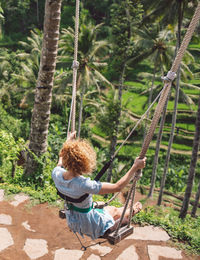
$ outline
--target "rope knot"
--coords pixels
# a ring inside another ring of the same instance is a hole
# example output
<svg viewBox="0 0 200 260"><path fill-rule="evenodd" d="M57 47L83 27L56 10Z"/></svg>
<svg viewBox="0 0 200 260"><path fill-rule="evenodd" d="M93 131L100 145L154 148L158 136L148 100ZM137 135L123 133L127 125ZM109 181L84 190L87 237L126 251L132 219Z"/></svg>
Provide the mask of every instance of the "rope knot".
<svg viewBox="0 0 200 260"><path fill-rule="evenodd" d="M75 60L73 60L72 67L73 70L74 68L77 69L79 68L79 62Z"/></svg>
<svg viewBox="0 0 200 260"><path fill-rule="evenodd" d="M161 77L163 81L166 81L171 82L175 79L176 75L176 73L172 71L168 71L167 75L163 77Z"/></svg>

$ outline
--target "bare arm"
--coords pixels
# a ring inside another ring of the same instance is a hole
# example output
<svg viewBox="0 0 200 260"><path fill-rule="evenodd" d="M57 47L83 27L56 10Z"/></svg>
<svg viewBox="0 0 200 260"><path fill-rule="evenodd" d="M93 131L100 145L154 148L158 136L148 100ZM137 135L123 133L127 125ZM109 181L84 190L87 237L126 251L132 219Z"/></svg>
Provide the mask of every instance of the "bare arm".
<svg viewBox="0 0 200 260"><path fill-rule="evenodd" d="M58 166L62 166L62 157L59 157L59 159L57 165Z"/></svg>
<svg viewBox="0 0 200 260"><path fill-rule="evenodd" d="M73 132L68 134L70 135L67 136L67 141L71 141L71 140L75 139L76 135L76 131ZM63 157L59 156L59 160L58 161L57 166L62 166L62 158Z"/></svg>
<svg viewBox="0 0 200 260"><path fill-rule="evenodd" d="M111 193L118 192L121 190L129 183L133 176L136 171L145 167L146 161L146 157L143 159L136 158L135 162L134 163L127 173L116 183L115 184L104 182L102 183L102 187L100 191L99 192L100 195Z"/></svg>

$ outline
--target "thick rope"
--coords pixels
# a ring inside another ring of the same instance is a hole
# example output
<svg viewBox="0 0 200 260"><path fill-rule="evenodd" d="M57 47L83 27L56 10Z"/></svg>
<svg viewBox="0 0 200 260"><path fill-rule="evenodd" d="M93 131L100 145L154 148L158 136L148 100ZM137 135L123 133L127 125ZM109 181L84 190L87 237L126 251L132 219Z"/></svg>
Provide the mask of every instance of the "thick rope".
<svg viewBox="0 0 200 260"><path fill-rule="evenodd" d="M75 22L75 26L74 45L74 58L72 66L73 70L73 74L72 89L72 100L71 107L70 116L68 124L68 133L70 130L69 126L70 124L71 121L71 131L74 132L75 130L75 124L76 106L76 92L77 76L77 72L79 65L78 60L77 62L78 50L78 40L79 22L79 8L80 4L79 0L76 0L76 11Z"/></svg>
<svg viewBox="0 0 200 260"><path fill-rule="evenodd" d="M153 137L154 132L165 104L170 90L172 82L175 77L177 71L183 57L185 51L190 41L196 26L200 18L200 3L199 3L194 14L186 33L183 40L179 50L173 63L171 69L168 73L166 77L164 77L164 87L157 106L150 126L147 134L145 137L141 151L139 156L142 160L144 158L148 149L150 143ZM132 194L132 199L131 203L130 208L133 209L134 197L134 193L137 181L142 174L141 170L134 174L133 184L127 198L123 212L121 216L119 224L114 234L115 236L117 235L123 219L131 196ZM130 226L131 218L132 218L133 210L130 213L129 222L128 226Z"/></svg>

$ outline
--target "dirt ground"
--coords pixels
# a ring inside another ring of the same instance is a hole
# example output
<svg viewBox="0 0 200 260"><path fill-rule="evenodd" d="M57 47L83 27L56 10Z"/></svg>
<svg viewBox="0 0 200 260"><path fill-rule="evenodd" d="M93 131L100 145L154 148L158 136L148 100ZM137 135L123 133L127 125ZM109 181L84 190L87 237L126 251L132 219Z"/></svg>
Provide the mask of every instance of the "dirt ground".
<svg viewBox="0 0 200 260"><path fill-rule="evenodd" d="M30 259L22 249L23 249L26 238L39 239L43 239L47 241L48 245L48 254L38 259L47 260L53 259L55 250L62 248L69 249L75 249L80 250L81 248L80 244L73 232L71 232L67 226L65 219L60 219L58 215L59 209L51 206L46 203L37 205L32 207L28 206L30 202L25 202L16 207L12 206L8 201L2 201L0 204L0 213L10 215L12 218L12 225L5 226L12 235L14 241L14 245L9 247L1 252L0 253L0 260L26 260ZM147 245L153 245L172 246L172 242L143 241L141 240L123 240L115 245L111 245L104 239L100 239L93 241L89 238L85 237L82 241L87 246L99 242L103 243L100 245L112 247L113 249L111 253L102 257L103 260L115 260L129 245L133 245L136 247L136 251L141 260L149 260L147 249ZM81 259L84 260L88 258L92 254L98 255L98 251L96 252L89 247L88 247ZM182 252L183 260L200 260L200 256L189 256ZM25 229L21 224L27 220L31 228L37 232L31 232ZM136 201L144 197L138 193L136 195ZM160 257L159 260L166 260L167 258Z"/></svg>

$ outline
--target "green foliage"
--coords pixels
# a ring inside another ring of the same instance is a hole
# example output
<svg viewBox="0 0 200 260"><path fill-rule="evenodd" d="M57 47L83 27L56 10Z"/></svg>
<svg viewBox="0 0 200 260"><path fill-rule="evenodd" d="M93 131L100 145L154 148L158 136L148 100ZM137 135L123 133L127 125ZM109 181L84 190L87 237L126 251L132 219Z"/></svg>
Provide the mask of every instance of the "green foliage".
<svg viewBox="0 0 200 260"><path fill-rule="evenodd" d="M148 224L161 227L167 231L172 239L177 242L180 242L179 246L181 246L197 254L200 254L200 217L196 218L193 218L188 214L184 220L178 217L179 213L170 208L156 207L149 207L142 211L133 217L133 222L143 225Z"/></svg>
<svg viewBox="0 0 200 260"><path fill-rule="evenodd" d="M136 52L135 47L134 38L134 34L141 19L143 10L140 1L129 0L127 1L116 1L112 4L110 13L111 19L112 31L113 51L113 55L112 60L110 64L110 72L111 76L115 79L121 75L121 71L127 60Z"/></svg>
<svg viewBox="0 0 200 260"><path fill-rule="evenodd" d="M55 202L58 198L56 190L53 186L46 185L45 187L35 190L34 187L27 186L21 187L20 185L16 184L4 183L0 183L0 187L5 190L7 195L20 193L22 192L26 194L31 196L32 199L35 199L39 201L39 203L50 202L50 203Z"/></svg>
<svg viewBox="0 0 200 260"><path fill-rule="evenodd" d="M20 119L16 119L16 118L12 116L4 110L2 106L0 104L0 115L1 113L0 122L0 127L1 129L6 131L10 134L16 139L20 138L18 137L23 137L25 140L29 132L29 127L26 122L24 122Z"/></svg>
<svg viewBox="0 0 200 260"><path fill-rule="evenodd" d="M106 103L104 109L104 113L99 113L97 117L99 124L100 129L108 136L109 136L109 139L113 138L111 137L117 134L117 130L112 127L115 126L119 119L118 117L120 113L120 104L118 100L115 100L111 98L110 97L109 102Z"/></svg>
<svg viewBox="0 0 200 260"><path fill-rule="evenodd" d="M29 31L34 27L37 27L42 28L44 13L44 7L45 1L41 1L21 0L1 0L1 4L4 11L5 22L3 28L4 34L11 36L15 41L22 39L23 36L24 38L24 34L28 35Z"/></svg>
<svg viewBox="0 0 200 260"><path fill-rule="evenodd" d="M11 179L11 174L13 169L13 165L18 158L19 152L24 149L24 140L21 138L19 138L16 142L12 134L7 132L3 130L0 130L0 179L1 181L5 181L9 179ZM20 171L20 168L18 168L18 171Z"/></svg>

